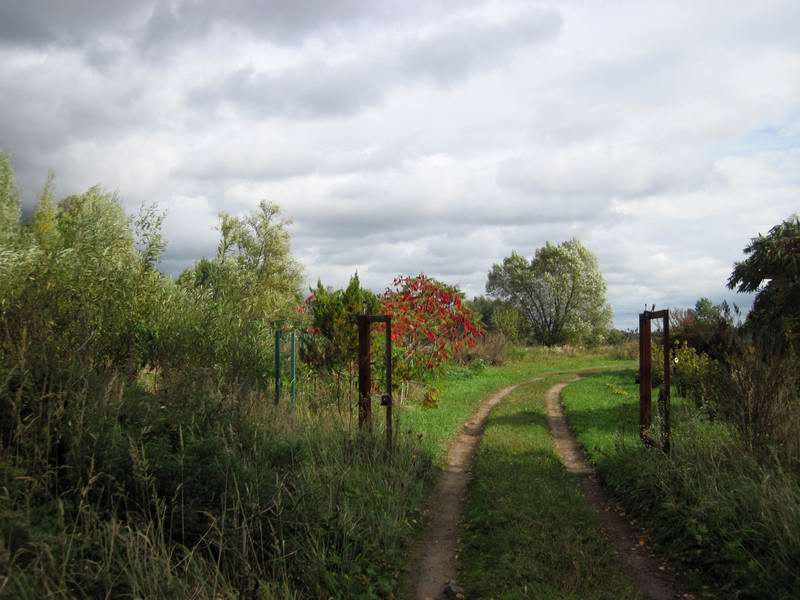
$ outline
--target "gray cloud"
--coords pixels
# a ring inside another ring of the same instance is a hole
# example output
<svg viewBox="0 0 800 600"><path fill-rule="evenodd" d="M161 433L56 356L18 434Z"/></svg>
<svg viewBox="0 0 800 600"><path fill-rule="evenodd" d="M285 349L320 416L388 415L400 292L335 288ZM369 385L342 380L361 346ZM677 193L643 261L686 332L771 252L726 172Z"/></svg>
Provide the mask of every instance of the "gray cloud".
<svg viewBox="0 0 800 600"><path fill-rule="evenodd" d="M632 326L643 303L690 305L699 297L732 298L723 283L749 238L799 209L800 117L800 44L792 26L799 16L797 2L770 0L767 7L721 3L559 3L556 8L520 2L269 1L69 2L33 0L0 4L0 147L11 150L28 210L49 169L56 171L58 192L65 195L97 183L118 191L129 212L152 200L167 209L165 271L175 273L215 250L217 212L245 213L263 197L279 203L291 218L294 250L306 266L309 279L341 286L357 268L364 282L381 291L397 273L425 272L463 286L470 295L483 292L487 269L515 249L529 255L542 243L577 237L598 255L619 325Z"/></svg>
<svg viewBox="0 0 800 600"><path fill-rule="evenodd" d="M555 37L561 26L560 16L554 11L525 11L501 22L488 21L485 17L472 15L447 21L442 29L431 32L417 33L389 41L370 56L361 55L332 62L318 58L273 72L258 71L250 65L226 73L221 80L204 84L190 93L189 102L205 111L219 104L241 106L256 116L304 119L347 116L382 102L386 93L393 87L411 83L420 77L429 78L441 85L451 85L469 76L474 70L489 67L504 59L517 46L540 42Z"/></svg>

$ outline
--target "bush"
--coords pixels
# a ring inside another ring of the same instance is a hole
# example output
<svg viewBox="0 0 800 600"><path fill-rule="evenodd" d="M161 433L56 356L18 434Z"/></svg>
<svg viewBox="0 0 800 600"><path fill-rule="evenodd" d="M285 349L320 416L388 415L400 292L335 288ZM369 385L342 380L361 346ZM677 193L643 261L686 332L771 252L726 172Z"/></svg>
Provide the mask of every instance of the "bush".
<svg viewBox="0 0 800 600"><path fill-rule="evenodd" d="M54 203L49 182L30 221L20 224L17 198L5 156L0 154L0 561L2 598L200 598L387 597L397 588L405 547L432 470L429 456L418 452L411 437L400 434L389 457L381 433L353 437L348 419L322 408L319 413L287 412L265 401L263 388L271 365L273 320L296 315L300 271L289 251L288 236L276 206L262 202L255 214L244 217L221 216L222 239L215 259L201 261L174 282L154 270L162 247L159 214L146 208L135 222L128 219L115 196L96 188Z"/></svg>
<svg viewBox="0 0 800 600"><path fill-rule="evenodd" d="M639 354L639 348L638 341L629 341L613 345L606 349L606 354L609 359L616 360L638 360Z"/></svg>
<svg viewBox="0 0 800 600"><path fill-rule="evenodd" d="M797 434L800 429L800 366L794 354L775 354L751 345L741 345L736 352L728 355L724 364L704 354L699 354L685 343L676 350L677 366L674 380L679 394L690 399L709 416L723 419L735 427L751 452L765 461L775 456L788 468L797 469L800 464L800 438Z"/></svg>
<svg viewBox="0 0 800 600"><path fill-rule="evenodd" d="M716 406L721 417L734 425L749 449L765 461L775 454L783 464L800 472L800 362L794 354L771 353L749 345L729 359L729 382L725 394L718 397Z"/></svg>
<svg viewBox="0 0 800 600"><path fill-rule="evenodd" d="M472 347L465 347L455 354L455 361L459 364L463 364L468 365L478 363L485 365L500 365L505 363L507 358L508 344L505 336L499 332L489 332Z"/></svg>

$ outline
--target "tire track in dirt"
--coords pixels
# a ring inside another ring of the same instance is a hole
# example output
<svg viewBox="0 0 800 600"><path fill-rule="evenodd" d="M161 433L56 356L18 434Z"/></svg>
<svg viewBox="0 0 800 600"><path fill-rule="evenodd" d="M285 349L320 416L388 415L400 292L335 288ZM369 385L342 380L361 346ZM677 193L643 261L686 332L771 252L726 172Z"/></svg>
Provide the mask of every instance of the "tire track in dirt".
<svg viewBox="0 0 800 600"><path fill-rule="evenodd" d="M653 600L669 600L689 597L677 583L670 567L658 561L649 553L647 546L643 542L641 532L620 516L608 501L597 479L596 472L586 459L566 421L561 401L561 392L568 384L577 380L577 378L553 386L547 392L545 398L547 419L555 448L563 464L568 471L577 475L580 489L587 502L596 510L602 526L610 541L617 550L626 573L631 579L643 597Z"/></svg>
<svg viewBox="0 0 800 600"><path fill-rule="evenodd" d="M420 600L434 600L445 597L450 582L455 580L458 573L458 552L460 540L460 529L469 483L472 477L471 468L475 451L478 445L490 412L500 401L521 384L504 388L482 401L469 420L464 424L462 432L450 447L446 466L437 481L428 502L430 522L412 551L411 567L406 581L404 597Z"/></svg>

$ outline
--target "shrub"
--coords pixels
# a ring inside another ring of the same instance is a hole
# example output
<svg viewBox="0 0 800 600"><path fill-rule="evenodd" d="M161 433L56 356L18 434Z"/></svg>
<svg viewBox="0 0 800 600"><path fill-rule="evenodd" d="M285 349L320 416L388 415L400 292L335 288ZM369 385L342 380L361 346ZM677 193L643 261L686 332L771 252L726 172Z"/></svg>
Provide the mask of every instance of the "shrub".
<svg viewBox="0 0 800 600"><path fill-rule="evenodd" d="M380 304L374 293L367 289L362 288L357 274L351 277L347 289L331 291L324 287L320 281L304 303L303 310L310 320L309 332L314 335L308 336L302 350L303 359L314 367L339 373L351 368L357 356L358 346L358 333L354 316L361 314L376 314L380 312Z"/></svg>
<svg viewBox="0 0 800 600"><path fill-rule="evenodd" d="M718 417L732 424L742 437L751 452L767 460L773 455L779 458L786 467L800 467L800 439L796 433L800 428L800 372L797 358L792 354L776 354L752 345L742 344L736 352L728 355L724 364L683 344L676 350L677 366L674 380L679 394L690 399L709 416Z"/></svg>
<svg viewBox="0 0 800 600"><path fill-rule="evenodd" d="M414 277L402 276L395 279L392 289L387 289L381 300L382 309L392 317L392 337L394 344L397 375L403 380L422 379L429 373L438 369L461 348L474 346L484 334L481 324L469 307L463 302L463 294L456 288L421 274Z"/></svg>
<svg viewBox="0 0 800 600"><path fill-rule="evenodd" d="M638 359L639 355L639 350L638 341L627 341L627 342L611 345L606 351L606 355L613 360L629 360Z"/></svg>
<svg viewBox="0 0 800 600"><path fill-rule="evenodd" d="M747 346L729 359L729 384L724 395L720 395L717 401L717 408L721 416L734 425L750 450L763 459L768 459L773 454L779 458L784 465L800 470L800 386L800 362L795 355L769 352L754 346Z"/></svg>
<svg viewBox="0 0 800 600"><path fill-rule="evenodd" d="M506 361L508 352L508 344L504 335L499 332L489 332L472 347L463 347L454 357L457 363L467 365L479 364L488 365L501 365Z"/></svg>

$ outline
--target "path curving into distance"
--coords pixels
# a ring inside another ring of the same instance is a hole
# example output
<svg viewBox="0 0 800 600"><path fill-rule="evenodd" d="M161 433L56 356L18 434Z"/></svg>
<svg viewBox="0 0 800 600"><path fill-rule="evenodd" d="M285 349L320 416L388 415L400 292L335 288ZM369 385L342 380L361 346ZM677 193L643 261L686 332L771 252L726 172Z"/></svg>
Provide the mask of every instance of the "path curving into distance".
<svg viewBox="0 0 800 600"><path fill-rule="evenodd" d="M646 545L642 543L641 532L635 528L610 505L598 482L594 468L586 460L584 454L571 430L564 415L561 399L561 393L568 384L578 380L576 378L555 385L548 390L545 397L547 419L555 448L565 468L577 476L580 490L589 505L593 507L597 513L604 531L619 554L624 570L642 596L651 600L668 600L685 597L684 593L677 584L669 566L658 561L651 555Z"/></svg>
<svg viewBox="0 0 800 600"><path fill-rule="evenodd" d="M519 386L543 379L538 377L522 383L506 387L482 401L448 451L446 466L440 476L428 501L430 521L413 548L409 571L403 586L403 597L418 600L435 600L455 596L456 589L449 589L459 574L459 546L461 538L461 524L472 474L471 469L475 453L492 409ZM561 392L569 384L580 378L580 374L593 371L570 372L571 378L551 387L545 395L545 410L555 449L566 470L576 475L579 488L587 503L596 511L604 532L617 551L625 572L642 596L651 600L669 600L689 597L677 583L670 566L656 560L642 540L641 532L616 512L605 496L598 482L594 468L588 463L566 421L561 402Z"/></svg>
<svg viewBox="0 0 800 600"><path fill-rule="evenodd" d="M458 559L457 555L460 539L460 529L468 488L472 475L470 467L488 417L492 409L519 385L513 385L502 389L483 401L465 424L462 432L450 447L447 458L447 464L436 483L428 504L432 508L430 522L415 546L412 555L411 566L405 586L405 597L421 600L434 600L444 597L449 582L455 581L458 571Z"/></svg>

